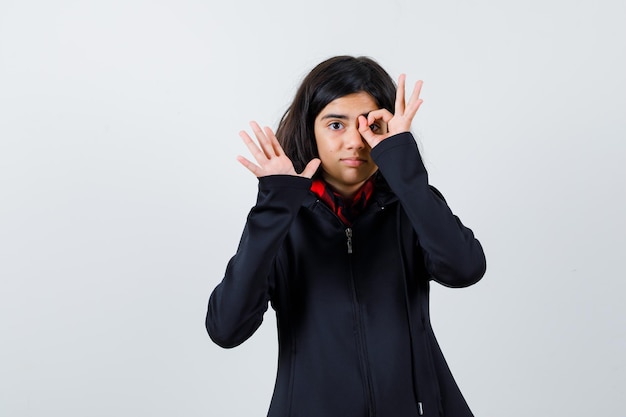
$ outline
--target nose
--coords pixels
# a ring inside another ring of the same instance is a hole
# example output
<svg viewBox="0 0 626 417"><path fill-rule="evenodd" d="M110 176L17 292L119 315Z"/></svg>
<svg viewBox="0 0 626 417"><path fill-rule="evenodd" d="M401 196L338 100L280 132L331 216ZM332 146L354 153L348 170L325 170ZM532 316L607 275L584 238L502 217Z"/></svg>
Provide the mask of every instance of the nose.
<svg viewBox="0 0 626 417"><path fill-rule="evenodd" d="M344 142L347 149L363 149L365 146L365 141L356 127L352 127L346 131Z"/></svg>

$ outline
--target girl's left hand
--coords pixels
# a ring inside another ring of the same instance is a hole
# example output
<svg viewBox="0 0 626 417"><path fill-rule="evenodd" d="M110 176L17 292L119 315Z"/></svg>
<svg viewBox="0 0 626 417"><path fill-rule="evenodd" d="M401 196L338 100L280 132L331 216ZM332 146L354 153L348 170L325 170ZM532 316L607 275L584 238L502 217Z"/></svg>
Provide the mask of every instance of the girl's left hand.
<svg viewBox="0 0 626 417"><path fill-rule="evenodd" d="M402 73L399 77L395 105L395 113L391 114L387 109L381 109L370 112L367 116L359 116L358 120L359 124L359 131L363 137L372 148L387 138L396 134L410 131L412 121L419 108L423 101L419 97L423 82L422 80L417 81L407 104L405 101L405 87L406 75ZM380 133L376 133L371 130L370 126L381 120L387 125L387 130Z"/></svg>

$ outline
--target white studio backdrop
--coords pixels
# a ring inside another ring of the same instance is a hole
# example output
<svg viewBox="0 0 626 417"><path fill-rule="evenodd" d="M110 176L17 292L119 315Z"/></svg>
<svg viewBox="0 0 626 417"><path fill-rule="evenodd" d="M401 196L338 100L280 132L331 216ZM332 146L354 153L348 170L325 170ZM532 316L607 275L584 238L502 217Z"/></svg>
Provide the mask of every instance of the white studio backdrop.
<svg viewBox="0 0 626 417"><path fill-rule="evenodd" d="M563 0L436 2L412 1L231 2L195 1L20 1L0 0L0 415L13 417L58 416L264 416L272 394L277 355L275 322L270 309L260 330L242 346L227 351L212 344L203 327L207 300L235 249L247 214L255 199L256 179L236 163L235 155L247 153L237 134L251 119L275 127L303 76L318 62L336 54L367 55L376 59L394 76L407 72L409 83L424 79L423 104L413 125L433 184L442 190L454 212L473 229L487 251L488 271L482 282L464 291L432 286L432 324L457 381L476 416L623 416L626 375L624 353L626 349L623 254L626 244L625 212L626 90L625 4L617 0L567 2Z"/></svg>

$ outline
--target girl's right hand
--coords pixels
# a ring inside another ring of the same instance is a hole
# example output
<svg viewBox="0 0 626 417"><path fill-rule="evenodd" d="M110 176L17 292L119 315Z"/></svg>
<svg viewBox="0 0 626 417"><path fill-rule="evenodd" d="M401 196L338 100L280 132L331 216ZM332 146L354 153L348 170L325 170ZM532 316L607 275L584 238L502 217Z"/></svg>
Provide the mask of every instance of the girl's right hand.
<svg viewBox="0 0 626 417"><path fill-rule="evenodd" d="M275 135L271 128L266 127L262 130L256 122L252 121L250 125L257 139L259 147L245 131L238 133L256 160L257 164L240 155L237 156L237 160L257 177L262 177L270 175L291 175L311 178L317 170L321 162L317 157L311 160L300 174L296 172L292 162L284 152Z"/></svg>
<svg viewBox="0 0 626 417"><path fill-rule="evenodd" d="M396 94L395 109L394 114L385 109L381 109L372 111L367 116L359 116L359 131L368 144L373 148L378 144L387 138L396 134L410 131L411 125L414 118L423 101L420 97L420 94L423 83L421 80L417 81L408 102L405 102L405 89L406 75L402 73L399 77ZM387 127L387 131L381 132L373 132L369 127L379 120L383 121Z"/></svg>

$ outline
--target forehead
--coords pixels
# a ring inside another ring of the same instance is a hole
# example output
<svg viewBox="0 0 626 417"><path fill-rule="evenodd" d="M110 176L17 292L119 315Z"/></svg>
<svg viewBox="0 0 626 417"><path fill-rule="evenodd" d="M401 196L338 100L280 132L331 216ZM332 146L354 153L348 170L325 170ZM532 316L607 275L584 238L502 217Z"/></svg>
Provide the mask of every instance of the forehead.
<svg viewBox="0 0 626 417"><path fill-rule="evenodd" d="M366 114L378 108L378 107L374 99L369 93L363 92L359 92L337 98L326 105L317 117L318 119L330 115L344 116L350 118L355 118L362 114Z"/></svg>

